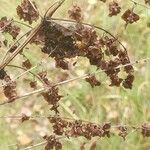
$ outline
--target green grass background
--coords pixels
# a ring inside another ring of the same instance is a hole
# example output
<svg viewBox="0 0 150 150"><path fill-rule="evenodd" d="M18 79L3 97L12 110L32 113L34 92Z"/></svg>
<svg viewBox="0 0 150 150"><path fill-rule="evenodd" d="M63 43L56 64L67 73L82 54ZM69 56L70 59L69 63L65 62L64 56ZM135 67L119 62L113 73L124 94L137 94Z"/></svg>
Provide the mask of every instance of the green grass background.
<svg viewBox="0 0 150 150"><path fill-rule="evenodd" d="M106 84L99 87L91 88L89 84L82 80L67 84L60 87L61 92L64 96L62 102L64 106L60 109L62 116L71 117L66 108L72 108L69 110L74 110L76 115L81 119L87 120L99 123L104 122L110 122L115 125L116 124L141 125L144 122L150 121L150 62L145 63L141 63L134 66L135 70L135 81L132 90L126 90L121 87L120 88L114 87L109 87L109 83L104 74L98 74L97 77ZM129 54L132 61L150 57L150 28L147 27L147 23L150 22L150 9L145 8L137 5L134 11L139 14L141 19L136 23L129 25L126 30L124 27L125 22L121 19L121 15L127 8L131 8L134 4L129 0L125 1L119 0L122 7L121 13L115 17L108 17L108 3L99 2L94 5L90 6L87 0L66 0L65 4L59 9L55 15L57 17L67 18L67 10L69 9L73 2L77 2L82 6L84 14L86 17L85 22L97 25L109 31L114 35L118 37L121 42L126 46ZM77 138L63 139L62 141L64 150L79 150L81 145L85 140L86 144L86 149L88 150L93 141L97 140L97 150L150 150L150 138L144 138L137 132L133 132L128 135L125 141L121 138L117 136L113 136L110 138L103 138L99 139L95 138L93 140L89 141L83 138ZM0 118L0 150L12 150L16 147L8 147L8 145L18 143L17 139L19 134L22 133L26 134L34 140L33 144L40 142L42 138L36 129L36 122L28 121L22 124L17 121L10 121ZM37 114L43 115L51 113L45 101L44 102L40 96L33 95L32 97L17 101L15 103L3 106L0 106L0 116L6 116L19 113L23 106L28 106L33 115L36 114L35 110L35 106L40 106L40 110ZM20 2L20 0L0 0L0 17L5 16L12 17L19 21L19 19L16 13L16 7ZM30 61L34 64L38 63L41 58L45 57L36 46L29 46L29 49L23 53L32 60ZM75 74L79 75L85 72L95 70L95 68L88 65L87 60L79 59L79 62L76 68L69 73L71 78ZM42 15L48 7L53 4L54 0L35 0ZM59 69L49 69L48 74L49 77L52 81L60 72L64 72ZM28 81L19 79L17 84L23 87L17 90L24 91L31 91L31 88L26 88ZM39 117L37 124L41 127L45 127L48 131L47 132L51 133L50 126L41 119ZM15 76L23 71L14 69L8 70ZM16 60L11 63L21 63L21 56L17 56ZM47 67L53 64L53 60L47 58ZM24 76L28 79L32 79L32 76ZM42 146L34 149L37 150L41 150ZM25 32L29 28L23 27ZM0 52L2 58L4 51ZM140 0L140 4L145 2ZM32 104L30 105L31 100Z"/></svg>

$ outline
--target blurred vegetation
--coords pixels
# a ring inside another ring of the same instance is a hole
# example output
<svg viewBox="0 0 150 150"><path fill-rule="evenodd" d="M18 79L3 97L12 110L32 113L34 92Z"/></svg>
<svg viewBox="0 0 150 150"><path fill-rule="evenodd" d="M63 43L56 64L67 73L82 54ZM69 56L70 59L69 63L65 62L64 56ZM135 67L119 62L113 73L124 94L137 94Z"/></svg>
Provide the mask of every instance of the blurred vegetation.
<svg viewBox="0 0 150 150"><path fill-rule="evenodd" d="M66 108L70 108L75 113L78 118L99 123L104 122L110 122L113 124L120 124L139 125L150 120L150 95L149 91L150 87L150 63L140 63L135 65L135 81L132 90L126 90L121 87L120 88L114 87L109 87L109 82L103 73L96 76L105 83L99 87L92 88L88 83L83 80L76 81L62 86L60 87L61 93L64 97L62 101L63 107L60 109L62 116L71 117ZM66 0L65 4L59 9L55 15L55 17L66 18L67 11L74 2L79 3L83 9L85 17L85 22L97 25L109 31L118 38L127 48L131 60L141 60L139 59L150 57L150 28L147 27L147 24L150 20L150 9L145 8L140 6L136 6L135 10L141 19L136 23L127 26L127 28L124 27L125 22L121 19L121 15L127 8L131 8L134 4L129 0L125 1L119 0L122 7L121 13L115 17L108 17L108 5L104 3L90 0L83 0L79 1L75 0ZM8 147L8 145L19 143L21 136L23 140L33 140L33 144L41 141L43 133L51 133L49 129L50 125L46 119L39 118L37 121L29 121L22 123L17 120L5 119L0 119L0 150L12 150L16 148L14 146ZM146 150L150 149L150 138L144 138L136 132L133 132L128 135L125 141L121 138L117 136L113 136L110 138L93 139L92 141L87 141L83 138L77 138L63 139L63 149L68 150L77 150L85 141L87 150L96 139L97 143L97 149L106 150L104 149L113 150ZM39 115L44 116L51 113L45 101L42 101L40 96L34 96L21 100L19 100L14 103L2 106L0 106L0 116L18 115L22 112L26 112L33 115ZM16 14L16 7L20 2L20 0L0 0L0 17L5 16L19 20L18 16ZM72 77L81 75L88 72L94 71L97 68L89 66L87 60L79 58L77 65L74 70L71 70L69 76ZM47 55L42 54L37 46L28 46L29 50L25 50L24 54L26 57L31 59L31 62L35 65L43 58ZM48 68L48 77L54 81L58 79L60 74L65 74L65 72L60 69L54 69L54 63L51 58L46 59L47 64L44 68ZM42 15L48 7L53 4L54 0L35 0ZM22 81L25 83L19 83L20 78L17 83L22 86L19 90L21 94L32 89L25 86L34 78L31 75L27 75L21 78L27 78ZM21 70L11 69L10 72L14 76L22 72ZM17 62L13 60L12 64L16 64L21 63L22 58L16 57ZM0 100L4 99L4 95L0 95ZM4 51L0 51L1 58L2 58ZM43 148L39 147L34 150L40 150ZM28 28L24 27L24 31L28 31ZM45 69L41 67L39 70Z"/></svg>

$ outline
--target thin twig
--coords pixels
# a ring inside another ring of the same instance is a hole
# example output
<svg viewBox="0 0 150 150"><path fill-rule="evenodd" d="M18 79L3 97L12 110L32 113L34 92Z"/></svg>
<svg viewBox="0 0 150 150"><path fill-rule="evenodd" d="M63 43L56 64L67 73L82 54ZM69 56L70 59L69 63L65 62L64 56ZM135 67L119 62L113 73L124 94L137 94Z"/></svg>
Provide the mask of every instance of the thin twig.
<svg viewBox="0 0 150 150"><path fill-rule="evenodd" d="M39 143L32 146L29 146L27 147L20 150L29 150L43 145L47 143L47 141L45 141L40 143Z"/></svg>
<svg viewBox="0 0 150 150"><path fill-rule="evenodd" d="M19 24L20 24L27 27L31 29L33 29L33 27L25 23L15 20L12 21Z"/></svg>
<svg viewBox="0 0 150 150"><path fill-rule="evenodd" d="M112 127L110 128L120 128L118 127L123 126L129 128L140 129L144 128L140 125L135 125L123 124L122 123L115 125L115 124L110 126ZM102 123L92 122L88 120L79 119L78 117L78 119L66 117L57 116L61 118L61 119L68 120L72 121L79 120L86 123L92 123L96 125L100 125L101 123L101 125L107 123L105 122ZM43 116L37 115L39 116L28 116L29 118L29 120L35 119L34 120L39 118L41 119L45 118L43 119L50 118L58 117L55 115L51 115ZM0 116L0 119L9 119L7 118L12 119L17 119L21 120L22 118L22 116L20 115L16 115L14 116Z"/></svg>

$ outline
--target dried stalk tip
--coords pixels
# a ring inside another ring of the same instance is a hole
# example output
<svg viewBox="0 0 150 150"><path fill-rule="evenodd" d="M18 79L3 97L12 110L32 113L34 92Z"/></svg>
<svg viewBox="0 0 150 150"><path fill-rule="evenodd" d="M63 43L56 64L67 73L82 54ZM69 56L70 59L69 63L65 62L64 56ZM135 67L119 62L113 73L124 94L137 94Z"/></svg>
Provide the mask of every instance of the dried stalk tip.
<svg viewBox="0 0 150 150"><path fill-rule="evenodd" d="M145 0L145 4L146 4L150 5L150 0Z"/></svg>

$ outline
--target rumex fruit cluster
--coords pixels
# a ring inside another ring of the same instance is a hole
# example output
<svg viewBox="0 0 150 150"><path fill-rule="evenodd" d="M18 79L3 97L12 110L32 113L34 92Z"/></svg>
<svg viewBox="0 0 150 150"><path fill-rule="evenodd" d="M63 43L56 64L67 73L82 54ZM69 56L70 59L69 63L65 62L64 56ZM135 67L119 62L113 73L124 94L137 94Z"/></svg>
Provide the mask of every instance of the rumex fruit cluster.
<svg viewBox="0 0 150 150"><path fill-rule="evenodd" d="M13 20L6 19L8 18L6 17L2 17L0 21L0 29L3 31L1 32L8 33L14 38L12 39L16 39L16 38L20 32L20 27L19 27L15 25L14 26Z"/></svg>
<svg viewBox="0 0 150 150"><path fill-rule="evenodd" d="M35 2L32 2L31 4L31 2L27 0L23 0L20 6L19 4L17 8L17 13L21 20L22 18L24 21L28 21L30 25L31 24L32 24L33 21L37 21L39 17L39 14L36 9L37 9Z"/></svg>

